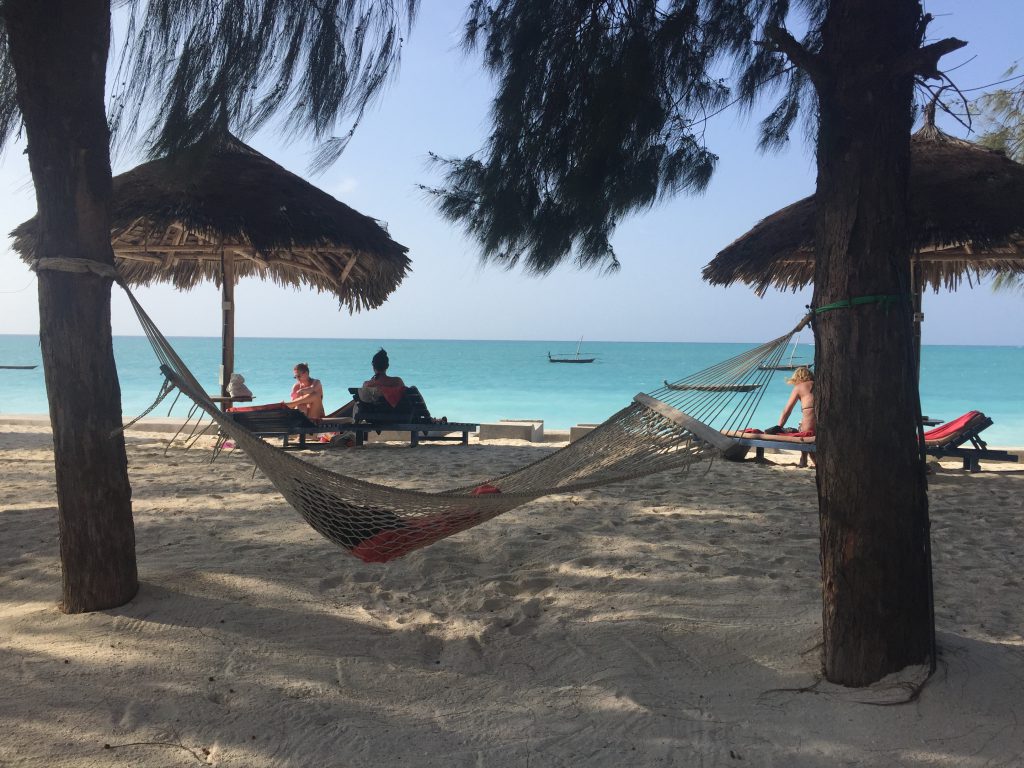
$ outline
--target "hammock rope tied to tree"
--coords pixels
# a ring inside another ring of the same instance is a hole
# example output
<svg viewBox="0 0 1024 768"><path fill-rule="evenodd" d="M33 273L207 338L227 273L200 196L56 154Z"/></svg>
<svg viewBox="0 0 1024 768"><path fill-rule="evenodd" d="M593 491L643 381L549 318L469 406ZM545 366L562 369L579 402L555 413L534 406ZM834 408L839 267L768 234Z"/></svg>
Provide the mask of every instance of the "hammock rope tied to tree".
<svg viewBox="0 0 1024 768"><path fill-rule="evenodd" d="M748 425L773 372L760 366L778 362L793 335L809 321L809 316L788 334L646 395L640 394L627 406L582 438L526 466L478 485L434 493L394 488L357 479L318 467L267 443L220 411L128 289L122 284L167 378L159 398L166 396L172 386L184 393L242 449L307 523L319 533L366 562L384 562L471 527L547 494L572 492L708 462L734 449L737 442L723 433L740 431Z"/></svg>

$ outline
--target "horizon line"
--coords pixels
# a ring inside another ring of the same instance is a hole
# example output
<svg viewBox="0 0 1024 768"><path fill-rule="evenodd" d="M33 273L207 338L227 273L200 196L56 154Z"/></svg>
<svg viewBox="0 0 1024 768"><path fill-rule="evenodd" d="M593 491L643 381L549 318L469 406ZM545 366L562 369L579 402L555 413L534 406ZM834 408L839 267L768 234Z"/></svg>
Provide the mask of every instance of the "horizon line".
<svg viewBox="0 0 1024 768"><path fill-rule="evenodd" d="M554 339L530 338L482 338L410 337L359 337L313 336L294 337L290 336L260 336L236 335L234 340L279 341L331 341L404 342L408 341L477 343L481 342L518 343L570 343L578 341L578 338ZM652 340L637 339L621 340L608 340L594 339L584 343L597 344L762 344L765 340L747 341ZM1024 348L1024 344L976 343L937 343L924 343L921 347L977 347ZM176 334L167 336L168 339L202 339L219 340L221 336L205 335ZM38 333L26 333L0 332L0 336L40 337ZM145 334L112 334L112 338L146 338ZM815 347L813 340L801 341L801 345Z"/></svg>

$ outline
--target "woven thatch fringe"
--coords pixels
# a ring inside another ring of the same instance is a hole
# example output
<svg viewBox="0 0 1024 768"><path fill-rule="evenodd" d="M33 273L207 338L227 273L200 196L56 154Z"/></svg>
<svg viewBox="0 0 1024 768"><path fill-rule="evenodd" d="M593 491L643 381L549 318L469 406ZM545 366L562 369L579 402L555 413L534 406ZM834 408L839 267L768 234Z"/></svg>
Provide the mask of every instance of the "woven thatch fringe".
<svg viewBox="0 0 1024 768"><path fill-rule="evenodd" d="M205 145L198 145L179 157L154 160L113 178L112 239L118 269L130 286L166 282L186 290L205 280L221 282L221 247L233 261L235 278L254 275L287 285L334 293L349 310L368 309L381 305L409 271L408 249L394 241L377 221L349 207L227 134ZM14 247L29 264L35 259L35 217L13 230Z"/></svg>
<svg viewBox="0 0 1024 768"><path fill-rule="evenodd" d="M1024 273L1024 166L999 153L947 135L928 123L911 138L910 202L912 235L925 287L955 289L964 279L971 285L984 275L994 273ZM780 210L765 219L718 254L703 270L703 278L713 284L728 285L739 280L753 286L760 295L770 287L796 290L813 282L815 199L812 195Z"/></svg>

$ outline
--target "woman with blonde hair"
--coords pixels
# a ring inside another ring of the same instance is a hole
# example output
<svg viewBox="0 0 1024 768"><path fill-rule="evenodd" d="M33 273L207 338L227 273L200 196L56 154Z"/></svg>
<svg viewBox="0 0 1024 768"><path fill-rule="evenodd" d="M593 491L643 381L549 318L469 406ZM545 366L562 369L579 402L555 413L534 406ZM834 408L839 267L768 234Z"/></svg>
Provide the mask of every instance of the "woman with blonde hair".
<svg viewBox="0 0 1024 768"><path fill-rule="evenodd" d="M798 432L813 435L816 429L816 423L814 407L814 376L811 370L805 366L801 366L794 370L790 378L786 379L786 383L793 386L793 390L780 416L778 426L781 430L791 414L795 405L799 400L802 411Z"/></svg>
<svg viewBox="0 0 1024 768"><path fill-rule="evenodd" d="M291 400L285 403L290 407L303 411L312 421L318 421L323 418L325 414L323 402L323 388L321 382L317 379L311 378L308 363L297 363L293 370L295 382L291 392Z"/></svg>

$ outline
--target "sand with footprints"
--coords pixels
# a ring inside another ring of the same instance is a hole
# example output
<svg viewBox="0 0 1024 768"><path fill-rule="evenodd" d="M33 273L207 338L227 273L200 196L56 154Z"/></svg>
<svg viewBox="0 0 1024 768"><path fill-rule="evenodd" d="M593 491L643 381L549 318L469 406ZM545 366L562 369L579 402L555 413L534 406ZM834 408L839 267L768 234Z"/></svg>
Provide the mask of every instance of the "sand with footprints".
<svg viewBox="0 0 1024 768"><path fill-rule="evenodd" d="M721 463L576 494L547 497L387 565L368 565L350 557L307 527L241 453L211 462L208 448L165 450L166 435L131 432L128 441L141 589L133 602L114 610L76 617L60 614L55 496L49 432L39 427L0 426L0 731L0 766L453 766L1024 766L1024 467L991 464L981 474L965 474L952 462L930 477L939 668L912 702L902 703L924 672L916 669L865 690L846 690L821 681L817 518L813 470L798 469L791 453L772 466ZM310 462L372 481L430 490L472 484L534 460L554 447L511 441L466 447L381 445L303 455Z"/></svg>

